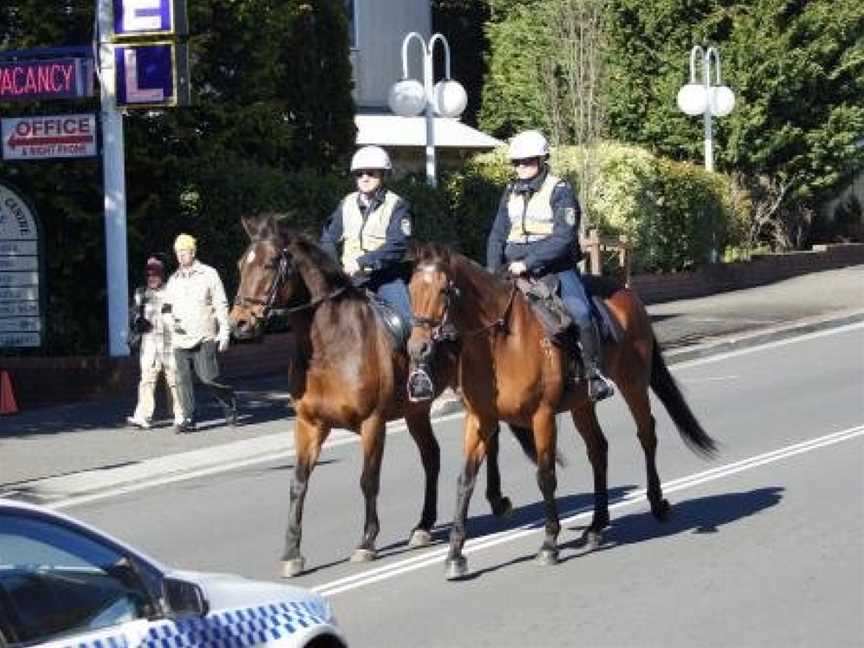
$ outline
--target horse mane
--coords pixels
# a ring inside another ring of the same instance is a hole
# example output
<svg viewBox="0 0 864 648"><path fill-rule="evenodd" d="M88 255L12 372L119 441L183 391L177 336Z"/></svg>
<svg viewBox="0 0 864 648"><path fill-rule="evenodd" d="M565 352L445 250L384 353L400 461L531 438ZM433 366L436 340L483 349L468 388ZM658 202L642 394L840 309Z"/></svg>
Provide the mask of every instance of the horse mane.
<svg viewBox="0 0 864 648"><path fill-rule="evenodd" d="M476 284L478 276L488 280L496 287L509 290L511 284L500 277L488 273L485 268L475 261L454 250L445 244L435 243L414 243L410 249L408 258L414 268L424 265L431 265L438 266L445 270L457 275L468 278L473 287L477 288Z"/></svg>
<svg viewBox="0 0 864 648"><path fill-rule="evenodd" d="M340 264L322 249L316 240L307 234L284 225L280 223L278 233L278 238L283 246L290 252L300 274L304 277L309 277L311 272L322 280L326 290L334 290L340 288L344 288L351 292L358 292L350 278L343 270Z"/></svg>

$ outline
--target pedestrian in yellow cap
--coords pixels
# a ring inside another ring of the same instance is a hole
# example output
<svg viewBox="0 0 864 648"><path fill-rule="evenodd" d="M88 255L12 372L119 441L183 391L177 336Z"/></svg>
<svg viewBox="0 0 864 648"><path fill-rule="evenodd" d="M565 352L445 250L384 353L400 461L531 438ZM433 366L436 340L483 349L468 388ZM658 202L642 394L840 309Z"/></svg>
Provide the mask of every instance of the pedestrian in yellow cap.
<svg viewBox="0 0 864 648"><path fill-rule="evenodd" d="M193 371L205 387L213 394L223 407L227 424L236 425L238 415L236 398L232 388L219 382L219 368L215 351L224 352L229 346L228 303L222 282L216 270L196 259L197 247L195 238L183 232L175 240L174 247L179 266L168 282L166 317L171 320L178 391L185 420L174 428L177 433L191 432L195 427L195 398L193 384Z"/></svg>

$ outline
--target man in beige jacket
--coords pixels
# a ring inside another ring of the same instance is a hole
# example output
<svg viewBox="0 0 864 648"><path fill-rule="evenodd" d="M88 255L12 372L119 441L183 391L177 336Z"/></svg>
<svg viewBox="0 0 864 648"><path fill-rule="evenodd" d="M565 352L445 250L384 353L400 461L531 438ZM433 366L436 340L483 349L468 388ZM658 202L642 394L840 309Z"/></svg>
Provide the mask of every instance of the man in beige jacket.
<svg viewBox="0 0 864 648"><path fill-rule="evenodd" d="M176 368L178 393L185 418L175 429L178 434L195 430L195 397L193 385L193 371L205 387L213 394L223 407L227 424L234 426L237 421L237 403L233 388L219 382L219 368L215 351L225 352L229 345L228 303L222 282L216 270L196 259L197 248L195 239L187 234L180 234L175 241L174 247L179 266L168 282L164 316L171 326Z"/></svg>

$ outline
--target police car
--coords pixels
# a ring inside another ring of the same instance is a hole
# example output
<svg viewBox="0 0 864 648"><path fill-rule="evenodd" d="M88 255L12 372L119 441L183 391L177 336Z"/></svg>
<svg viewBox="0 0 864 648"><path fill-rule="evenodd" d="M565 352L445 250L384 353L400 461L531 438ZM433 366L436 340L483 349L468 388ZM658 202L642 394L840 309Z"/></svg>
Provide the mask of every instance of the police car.
<svg viewBox="0 0 864 648"><path fill-rule="evenodd" d="M342 648L347 644L324 597L291 585L248 580L238 576L169 569L125 544L81 522L42 507L0 498L0 648L39 646L43 648L188 648L198 647L243 648L258 646L321 648Z"/></svg>

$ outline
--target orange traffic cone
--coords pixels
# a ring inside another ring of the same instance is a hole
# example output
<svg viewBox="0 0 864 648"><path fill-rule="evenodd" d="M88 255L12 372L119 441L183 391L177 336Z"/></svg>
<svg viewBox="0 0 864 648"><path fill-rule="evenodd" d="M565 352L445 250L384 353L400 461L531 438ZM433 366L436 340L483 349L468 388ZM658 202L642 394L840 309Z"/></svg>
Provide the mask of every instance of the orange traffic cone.
<svg viewBox="0 0 864 648"><path fill-rule="evenodd" d="M11 414L16 414L19 410L14 394L11 378L7 371L0 370L0 415Z"/></svg>

